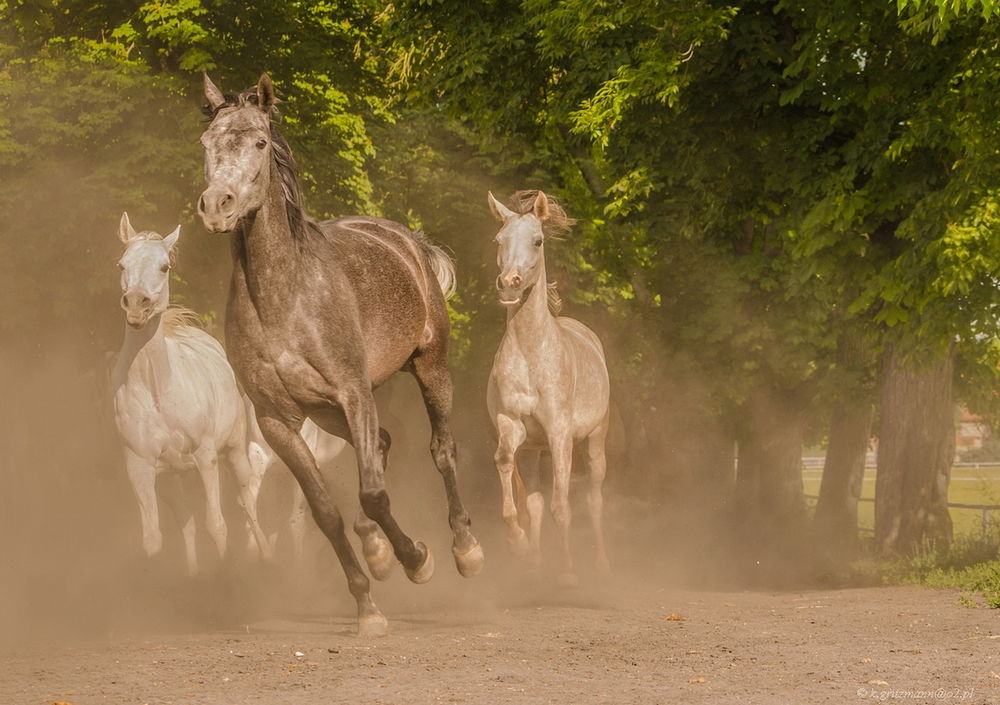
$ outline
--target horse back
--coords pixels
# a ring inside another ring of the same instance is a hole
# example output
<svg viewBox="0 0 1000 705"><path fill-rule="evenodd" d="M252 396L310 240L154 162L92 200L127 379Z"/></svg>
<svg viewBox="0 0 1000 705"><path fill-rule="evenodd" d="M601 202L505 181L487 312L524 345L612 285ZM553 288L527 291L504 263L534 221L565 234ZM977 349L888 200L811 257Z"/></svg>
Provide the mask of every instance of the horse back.
<svg viewBox="0 0 1000 705"><path fill-rule="evenodd" d="M447 314L440 290L418 242L409 230L400 224L385 219L362 216L353 216L324 221L320 226L336 254L337 266L344 275L353 294L357 312L357 322L365 346L369 377L376 386L403 366L415 351L435 335L447 335Z"/></svg>

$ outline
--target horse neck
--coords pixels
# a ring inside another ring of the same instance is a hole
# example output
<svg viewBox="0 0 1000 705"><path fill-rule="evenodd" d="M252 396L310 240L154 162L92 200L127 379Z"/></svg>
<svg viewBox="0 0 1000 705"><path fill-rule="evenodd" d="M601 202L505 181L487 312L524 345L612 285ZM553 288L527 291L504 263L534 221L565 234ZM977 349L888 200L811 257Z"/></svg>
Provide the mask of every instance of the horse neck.
<svg viewBox="0 0 1000 705"><path fill-rule="evenodd" d="M250 296L258 306L272 306L282 311L286 306L289 287L293 278L298 256L297 247L292 235L286 208L284 192L276 165L271 161L268 192L264 204L252 217L242 220L234 235L234 249L238 265L242 267Z"/></svg>
<svg viewBox="0 0 1000 705"><path fill-rule="evenodd" d="M133 367L137 365L139 374L148 381L162 384L168 382L170 377L170 367L164 327L161 314L157 314L142 329L136 329L126 324L124 340L113 375L113 389L116 390L126 382Z"/></svg>
<svg viewBox="0 0 1000 705"><path fill-rule="evenodd" d="M538 276L525 301L518 306L508 310L507 319L507 334L515 337L524 349L531 349L533 342L542 340L546 336L557 332L557 328L555 318L548 308L548 290L544 260L540 264Z"/></svg>

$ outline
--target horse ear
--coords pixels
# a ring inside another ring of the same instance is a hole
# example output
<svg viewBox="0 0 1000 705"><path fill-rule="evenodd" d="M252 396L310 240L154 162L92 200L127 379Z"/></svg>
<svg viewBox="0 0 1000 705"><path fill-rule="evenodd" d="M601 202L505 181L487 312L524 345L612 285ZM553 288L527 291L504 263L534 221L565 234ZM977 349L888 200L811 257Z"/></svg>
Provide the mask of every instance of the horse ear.
<svg viewBox="0 0 1000 705"><path fill-rule="evenodd" d="M207 72L203 72L203 78L204 96L213 111L217 109L226 102L223 94L220 89L216 86L208 76Z"/></svg>
<svg viewBox="0 0 1000 705"><path fill-rule="evenodd" d="M533 214L541 221L546 220L549 216L549 206L547 197L543 191L539 190L537 193L533 206Z"/></svg>
<svg viewBox="0 0 1000 705"><path fill-rule="evenodd" d="M263 73L258 81L257 88L258 105L262 110L267 111L277 102L273 84L267 73Z"/></svg>
<svg viewBox="0 0 1000 705"><path fill-rule="evenodd" d="M130 222L127 212L123 212L120 222L119 231L119 238L123 243L127 244L136 236L136 232Z"/></svg>
<svg viewBox="0 0 1000 705"><path fill-rule="evenodd" d="M175 247L180 235L180 224L170 234L163 238L163 242L169 252L171 250Z"/></svg>
<svg viewBox="0 0 1000 705"><path fill-rule="evenodd" d="M496 200L491 191L488 191L488 201L492 212L497 219L502 222L516 214L515 213Z"/></svg>

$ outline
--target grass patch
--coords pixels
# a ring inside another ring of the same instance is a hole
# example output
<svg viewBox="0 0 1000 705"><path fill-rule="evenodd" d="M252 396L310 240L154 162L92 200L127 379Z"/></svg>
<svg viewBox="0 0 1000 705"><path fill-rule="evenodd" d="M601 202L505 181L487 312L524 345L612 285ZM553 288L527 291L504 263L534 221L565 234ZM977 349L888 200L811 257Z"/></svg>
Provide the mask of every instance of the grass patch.
<svg viewBox="0 0 1000 705"><path fill-rule="evenodd" d="M908 557L885 561L866 560L855 562L854 571L859 581L886 585L915 584L935 588L959 589L965 593L961 599L962 604L973 607L977 604L970 596L979 595L990 608L1000 609L1000 561L997 543L986 543L968 538L959 538L949 550L941 550L927 544Z"/></svg>

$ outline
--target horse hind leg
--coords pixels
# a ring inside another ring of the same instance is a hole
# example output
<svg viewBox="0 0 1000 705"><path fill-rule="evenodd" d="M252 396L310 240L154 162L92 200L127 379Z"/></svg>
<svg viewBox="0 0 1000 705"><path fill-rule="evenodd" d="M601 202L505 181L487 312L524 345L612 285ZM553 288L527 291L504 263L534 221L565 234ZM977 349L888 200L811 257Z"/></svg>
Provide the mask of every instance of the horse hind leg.
<svg viewBox="0 0 1000 705"><path fill-rule="evenodd" d="M237 482L239 503L244 511L250 531L262 558L266 561L272 560L271 543L263 532L258 519L257 508L259 494L266 468L251 463L245 446L241 444L235 444L227 450L227 460Z"/></svg>
<svg viewBox="0 0 1000 705"><path fill-rule="evenodd" d="M451 430L451 419L453 392L452 380L447 365L447 348L443 345L437 345L423 350L412 359L412 372L418 383L431 425L432 433L430 448L431 455L444 483L449 509L449 524L453 534L452 550L457 569L463 577L472 577L481 572L485 562L485 556L482 548L471 529L471 520L462 502L458 488L456 466L457 449Z"/></svg>
<svg viewBox="0 0 1000 705"><path fill-rule="evenodd" d="M370 518L361 510L357 516L353 527L356 535L362 540L363 554L371 574L376 580L383 581L390 577L394 563L392 548L387 540L380 534L378 524ZM384 428L379 428L380 445L383 467L386 467L388 454L391 443L391 437Z"/></svg>
<svg viewBox="0 0 1000 705"><path fill-rule="evenodd" d="M192 578L197 576L199 572L196 545L196 526L193 512L185 494L185 490L182 476L178 473L162 478L160 485L161 496L174 515L181 528L184 545L187 570L188 576Z"/></svg>
<svg viewBox="0 0 1000 705"><path fill-rule="evenodd" d="M530 549L529 558L534 569L539 569L541 564L541 529L544 513L544 499L540 490L540 464L543 452L536 450L522 451L518 465L523 482L521 488L528 517L527 528Z"/></svg>
<svg viewBox="0 0 1000 705"><path fill-rule="evenodd" d="M603 574L609 574L610 568L605 547L603 524L603 484L606 472L606 462L605 443L608 425L607 416L599 428L586 438L586 449L589 473L589 487L587 497L588 510L593 528L596 552L595 563L598 571Z"/></svg>
<svg viewBox="0 0 1000 705"><path fill-rule="evenodd" d="M311 509L314 520L332 545L344 570L350 591L356 600L358 611L358 636L382 636L388 633L388 623L371 598L369 580L363 571L345 534L343 520L324 483L318 467L307 445L300 435L284 423L272 417L260 417L259 424L267 442L289 468L297 480Z"/></svg>

